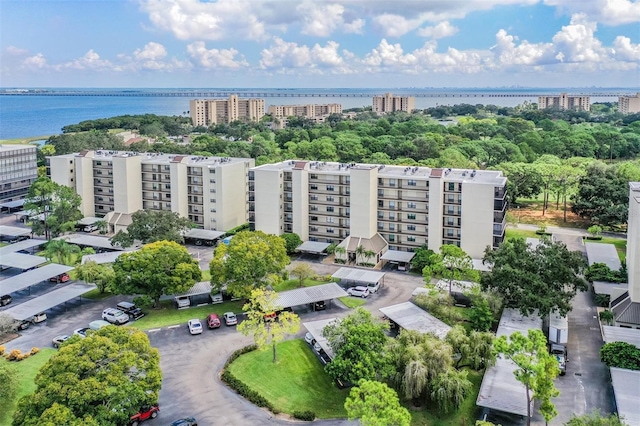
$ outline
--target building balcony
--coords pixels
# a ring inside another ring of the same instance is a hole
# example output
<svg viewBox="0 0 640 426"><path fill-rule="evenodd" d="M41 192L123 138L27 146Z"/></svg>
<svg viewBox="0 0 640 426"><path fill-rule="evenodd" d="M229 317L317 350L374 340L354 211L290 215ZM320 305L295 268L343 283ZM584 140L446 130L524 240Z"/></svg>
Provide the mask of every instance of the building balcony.
<svg viewBox="0 0 640 426"><path fill-rule="evenodd" d="M450 198L448 197L444 199L444 204L449 205L461 205L461 198Z"/></svg>
<svg viewBox="0 0 640 426"><path fill-rule="evenodd" d="M496 187L494 190L494 198L497 199L501 200L505 199L505 198L507 194L506 188L504 187L498 188L500 187Z"/></svg>
<svg viewBox="0 0 640 426"><path fill-rule="evenodd" d="M460 228L461 226L461 219L459 216L456 221L456 219L447 218L443 218L443 227L449 227Z"/></svg>
<svg viewBox="0 0 640 426"><path fill-rule="evenodd" d="M446 216L454 216L456 217L461 216L461 211L459 210L449 210L443 209L443 215Z"/></svg>
<svg viewBox="0 0 640 426"><path fill-rule="evenodd" d="M499 199L494 200L494 211L503 211L505 210L507 205L506 199L507 198L503 199L497 200Z"/></svg>
<svg viewBox="0 0 640 426"><path fill-rule="evenodd" d="M493 227L493 235L496 236L503 236L505 233L505 227L506 229L505 223L502 223L498 224L494 224Z"/></svg>
<svg viewBox="0 0 640 426"><path fill-rule="evenodd" d="M506 208L505 210L499 211L498 212L494 211L493 218L493 222L496 223L502 223L505 221L506 215Z"/></svg>

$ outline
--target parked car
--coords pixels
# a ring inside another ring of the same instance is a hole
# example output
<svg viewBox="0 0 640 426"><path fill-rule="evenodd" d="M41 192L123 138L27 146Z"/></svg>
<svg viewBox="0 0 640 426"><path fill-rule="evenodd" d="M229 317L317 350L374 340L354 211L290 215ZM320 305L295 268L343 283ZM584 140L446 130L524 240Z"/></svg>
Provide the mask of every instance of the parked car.
<svg viewBox="0 0 640 426"><path fill-rule="evenodd" d="M211 302L214 304L220 303L224 302L222 292L211 295Z"/></svg>
<svg viewBox="0 0 640 426"><path fill-rule="evenodd" d="M368 289L370 294L377 293L380 287L380 283L378 282L374 283L368 283L367 286Z"/></svg>
<svg viewBox="0 0 640 426"><path fill-rule="evenodd" d="M83 327L85 328L79 328L75 330L74 330L73 334L75 335L79 335L80 337L84 338L87 336L87 332L90 331L91 331L91 329L87 327Z"/></svg>
<svg viewBox="0 0 640 426"><path fill-rule="evenodd" d="M316 341L313 336L310 332L307 332L304 338L306 342L307 343L311 345L315 344L316 342Z"/></svg>
<svg viewBox="0 0 640 426"><path fill-rule="evenodd" d="M190 307L191 303L189 296L178 296L174 298L178 309Z"/></svg>
<svg viewBox="0 0 640 426"><path fill-rule="evenodd" d="M33 324L35 324L43 322L47 320L47 316L46 313L42 312L35 315L26 320Z"/></svg>
<svg viewBox="0 0 640 426"><path fill-rule="evenodd" d="M110 322L103 320L96 320L89 323L89 329L96 331L100 330L102 328L112 325Z"/></svg>
<svg viewBox="0 0 640 426"><path fill-rule="evenodd" d="M236 315L232 312L227 312L223 315L225 322L225 324L228 326L237 325L237 319Z"/></svg>
<svg viewBox="0 0 640 426"><path fill-rule="evenodd" d="M144 312L133 303L122 301L124 302L120 302L116 305L116 309L120 310L128 315L130 320L136 320L144 316Z"/></svg>
<svg viewBox="0 0 640 426"><path fill-rule="evenodd" d="M130 426L137 426L143 421L150 419L156 418L160 410L158 405L157 404L141 408L139 412L133 415L130 419Z"/></svg>
<svg viewBox="0 0 640 426"><path fill-rule="evenodd" d="M49 281L51 282L62 283L67 282L70 280L70 276L66 273L64 273L50 278Z"/></svg>
<svg viewBox="0 0 640 426"><path fill-rule="evenodd" d="M213 313L207 316L206 321L209 329L218 328L221 326L221 322L219 317L217 314Z"/></svg>
<svg viewBox="0 0 640 426"><path fill-rule="evenodd" d="M60 335L53 338L52 343L54 348L59 348L61 344L70 338L72 336L66 335Z"/></svg>
<svg viewBox="0 0 640 426"><path fill-rule="evenodd" d="M265 321L273 321L277 319L278 314L274 311L275 312L272 312L265 314Z"/></svg>
<svg viewBox="0 0 640 426"><path fill-rule="evenodd" d="M12 298L11 295L2 295L4 296L0 296L0 306L4 306L9 304L12 302Z"/></svg>
<svg viewBox="0 0 640 426"><path fill-rule="evenodd" d="M189 418L185 418L174 421L170 426L197 426L196 418L192 417L187 417Z"/></svg>
<svg viewBox="0 0 640 426"><path fill-rule="evenodd" d="M566 363L568 362L567 355L567 349L565 345L551 344L550 353L556 357L560 371L560 375L563 376L566 374Z"/></svg>
<svg viewBox="0 0 640 426"><path fill-rule="evenodd" d="M203 328L201 323L199 319L192 319L188 321L188 328L191 335L200 334L203 332Z"/></svg>
<svg viewBox="0 0 640 426"><path fill-rule="evenodd" d="M88 225L84 226L83 231L88 233L93 232L98 230L98 226L94 224L90 225Z"/></svg>
<svg viewBox="0 0 640 426"><path fill-rule="evenodd" d="M369 296L369 291L368 287L362 286L355 286L357 287L352 287L347 290L347 294L351 296L360 297L365 298Z"/></svg>
<svg viewBox="0 0 640 426"><path fill-rule="evenodd" d="M321 354L323 352L322 348L319 343L319 342L316 341L313 345L313 350L319 354Z"/></svg>
<svg viewBox="0 0 640 426"><path fill-rule="evenodd" d="M112 308L106 308L102 313L102 319L110 323L118 325L124 324L129 321L129 316L122 311L118 309Z"/></svg>
<svg viewBox="0 0 640 426"><path fill-rule="evenodd" d="M324 310L326 309L326 305L325 301L317 301L319 302L311 303L310 306L314 311Z"/></svg>

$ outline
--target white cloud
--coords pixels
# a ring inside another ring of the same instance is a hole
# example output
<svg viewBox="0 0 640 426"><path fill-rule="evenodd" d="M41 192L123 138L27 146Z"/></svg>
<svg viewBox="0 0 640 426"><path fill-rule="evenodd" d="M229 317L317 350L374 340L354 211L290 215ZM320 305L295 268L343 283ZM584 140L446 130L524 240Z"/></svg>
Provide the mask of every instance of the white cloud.
<svg viewBox="0 0 640 426"><path fill-rule="evenodd" d="M365 22L364 20L355 18L349 22L345 21L345 6L335 3L321 4L305 1L297 6L296 10L302 18L302 26L301 33L319 37L327 37L337 30L347 33L361 33Z"/></svg>
<svg viewBox="0 0 640 426"><path fill-rule="evenodd" d="M554 46L550 43L530 43L526 40L517 45L516 44L517 37L508 34L504 29L500 29L496 35L496 45L491 49L496 56L498 64L509 66L510 65L535 65L546 64L556 62L554 56Z"/></svg>
<svg viewBox="0 0 640 426"><path fill-rule="evenodd" d="M311 49L311 57L316 60L316 64L318 64L335 67L342 66L344 63L343 59L338 52L339 43L333 41L329 41L325 47L322 47L317 44Z"/></svg>
<svg viewBox="0 0 640 426"><path fill-rule="evenodd" d="M21 56L28 55L28 50L16 47L17 46L8 46L5 50L8 55L15 56Z"/></svg>
<svg viewBox="0 0 640 426"><path fill-rule="evenodd" d="M113 64L110 61L101 59L99 54L92 49L90 49L85 55L79 58L72 61L66 62L55 66L55 68L59 70L65 69L88 70L86 69L95 70L100 70L109 69L113 68Z"/></svg>
<svg viewBox="0 0 640 426"><path fill-rule="evenodd" d="M628 0L591 0L587 1L565 0L544 0L544 4L557 7L561 11L569 14L582 13L589 17L589 19L606 25L616 26L631 23L640 22L640 2Z"/></svg>
<svg viewBox="0 0 640 426"><path fill-rule="evenodd" d="M47 67L47 61L45 57L40 53L36 54L36 55L28 57L23 61L23 65L28 68L32 68L41 69Z"/></svg>
<svg viewBox="0 0 640 426"><path fill-rule="evenodd" d="M205 43L202 41L192 43L187 46L187 51L191 57L193 59L201 66L208 69L225 68L235 69L248 66L247 62L240 54L240 59L235 59L239 52L235 49L206 49Z"/></svg>
<svg viewBox="0 0 640 426"><path fill-rule="evenodd" d="M300 46L294 42L287 42L278 37L274 37L272 45L268 48L262 50L261 53L260 67L264 69L282 68L283 67L299 68L310 64L310 50L306 45Z"/></svg>
<svg viewBox="0 0 640 426"><path fill-rule="evenodd" d="M429 26L418 30L418 35L424 37L435 39L445 38L456 34L459 30L458 28L452 25L448 21L444 21L434 26Z"/></svg>
<svg viewBox="0 0 640 426"><path fill-rule="evenodd" d="M383 36L390 37L400 37L409 32L419 27L424 21L424 19L416 18L418 19L409 19L397 14L386 13L373 18L374 26Z"/></svg>
<svg viewBox="0 0 640 426"><path fill-rule="evenodd" d="M167 56L167 52L164 46L162 44L151 42L145 45L143 49L136 49L134 52L134 56L136 60L147 60L156 61L164 58Z"/></svg>
<svg viewBox="0 0 640 426"><path fill-rule="evenodd" d="M588 21L586 14L575 14L572 17L569 25L563 27L552 39L555 49L565 62L602 62L608 59L610 50L603 47L601 41L595 38L594 34L597 28L597 23Z"/></svg>
<svg viewBox="0 0 640 426"><path fill-rule="evenodd" d="M625 61L640 61L640 44L632 44L630 38L622 36L617 36L613 43L614 47L615 57L620 60Z"/></svg>

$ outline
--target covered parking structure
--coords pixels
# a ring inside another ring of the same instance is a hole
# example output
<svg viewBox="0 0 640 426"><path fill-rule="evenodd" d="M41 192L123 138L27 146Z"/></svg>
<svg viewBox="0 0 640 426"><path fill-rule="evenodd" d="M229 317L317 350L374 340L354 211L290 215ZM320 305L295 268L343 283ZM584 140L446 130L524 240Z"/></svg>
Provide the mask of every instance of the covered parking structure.
<svg viewBox="0 0 640 426"><path fill-rule="evenodd" d="M611 300L615 299L615 298L628 290L628 283L613 283L601 281L593 281L593 290L595 294L602 294L611 296Z"/></svg>
<svg viewBox="0 0 640 426"><path fill-rule="evenodd" d="M629 370L615 367L611 367L610 370L612 384L618 415L623 418L625 424L634 425L640 425L640 405L638 402L638 395L640 380L640 371Z"/></svg>
<svg viewBox="0 0 640 426"><path fill-rule="evenodd" d="M112 246L109 238L105 237L98 236L92 235L75 234L71 234L65 236L54 238L64 240L69 243L84 247L91 247L105 250L116 251L123 251L122 247Z"/></svg>
<svg viewBox="0 0 640 426"><path fill-rule="evenodd" d="M9 294L23 290L44 281L70 271L74 268L66 265L52 263L15 276L10 279L0 281L0 295L4 295Z"/></svg>
<svg viewBox="0 0 640 426"><path fill-rule="evenodd" d="M6 225L0 225L0 240L8 241L14 240L21 237L30 237L32 233L32 229L28 228L19 227Z"/></svg>
<svg viewBox="0 0 640 426"><path fill-rule="evenodd" d="M640 349L640 329L635 329L604 325L606 326L602 326L603 336L604 343L620 342L624 342L635 346Z"/></svg>
<svg viewBox="0 0 640 426"><path fill-rule="evenodd" d="M394 250L388 250L380 257L384 264L389 263L398 265L398 270L403 271L408 269L411 261L415 255L415 252L411 252Z"/></svg>
<svg viewBox="0 0 640 426"><path fill-rule="evenodd" d="M320 255L327 255L326 249L330 246L330 243L312 241L306 241L297 247L295 251L300 253Z"/></svg>
<svg viewBox="0 0 640 426"><path fill-rule="evenodd" d="M368 284L384 283L384 279L385 273L376 271L342 267L332 275L332 278L340 279L342 281L350 282L367 285Z"/></svg>
<svg viewBox="0 0 640 426"><path fill-rule="evenodd" d="M329 283L315 286L299 288L278 293L278 298L276 301L276 305L282 308L288 308L323 301L330 301L336 298L345 297L349 295L337 283Z"/></svg>
<svg viewBox="0 0 640 426"><path fill-rule="evenodd" d="M82 295L96 288L96 286L84 283L76 282L52 291L8 309L3 312L8 314L18 321L23 321L39 313L44 312L50 309Z"/></svg>
<svg viewBox="0 0 640 426"><path fill-rule="evenodd" d="M98 254L85 255L82 257L81 264L85 264L87 262L92 261L98 264L103 264L114 263L117 258L124 253L127 253L124 251L112 251L114 252L96 253Z"/></svg>
<svg viewBox="0 0 640 426"><path fill-rule="evenodd" d="M224 232L193 228L195 229L190 229L183 234L186 243L192 243L199 246L204 245L212 246L216 244L225 234Z"/></svg>
<svg viewBox="0 0 640 426"><path fill-rule="evenodd" d="M477 405L492 410L526 417L528 412L527 406L526 387L516 379L513 372L518 368L513 362L504 358L498 357L495 364L486 370L477 399ZM538 315L526 316L521 315L518 311L512 308L504 309L496 334L497 337L508 336L517 331L526 335L529 329L542 330L542 320ZM530 408L533 412L533 401Z"/></svg>
<svg viewBox="0 0 640 426"><path fill-rule="evenodd" d="M615 245L611 244L597 243L587 242L585 245L587 254L588 262L590 266L596 263L605 263L611 270L616 271L621 268L621 264Z"/></svg>
<svg viewBox="0 0 640 426"><path fill-rule="evenodd" d="M34 268L47 262L46 258L41 256L37 256L26 254L13 252L11 253L3 254L0 258L0 265L4 268L15 268L23 270Z"/></svg>
<svg viewBox="0 0 640 426"><path fill-rule="evenodd" d="M0 248L0 257L8 254L17 252L23 250L33 249L34 247L38 247L47 243L47 241L28 238L28 239L11 244L1 247Z"/></svg>
<svg viewBox="0 0 640 426"><path fill-rule="evenodd" d="M444 339L451 329L451 327L428 313L428 312L417 306L411 302L405 302L400 304L384 307L379 309L384 315L403 329L415 331L423 334L430 333L435 334L439 339Z"/></svg>
<svg viewBox="0 0 640 426"><path fill-rule="evenodd" d="M308 322L304 322L303 325L316 341L329 358L329 359L333 359L334 354L331 347L330 347L327 339L323 336L323 332L324 328L328 325L337 323L339 319L334 317L332 318Z"/></svg>
<svg viewBox="0 0 640 426"><path fill-rule="evenodd" d="M16 200L0 203L0 211L5 211L11 213L14 211L20 210L24 207L25 201L25 199L18 199L20 200Z"/></svg>

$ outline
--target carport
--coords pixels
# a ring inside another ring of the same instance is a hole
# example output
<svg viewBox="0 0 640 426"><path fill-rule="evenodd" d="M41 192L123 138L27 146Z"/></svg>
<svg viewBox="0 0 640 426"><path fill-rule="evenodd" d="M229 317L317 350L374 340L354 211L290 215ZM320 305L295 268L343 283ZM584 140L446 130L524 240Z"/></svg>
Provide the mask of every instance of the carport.
<svg viewBox="0 0 640 426"><path fill-rule="evenodd" d="M624 423L631 425L640 425L640 404L638 404L638 385L640 382L640 371L636 371L614 367L610 368L611 379L618 415L624 418Z"/></svg>
<svg viewBox="0 0 640 426"><path fill-rule="evenodd" d="M47 243L48 241L31 239L21 241L1 247L0 248L0 256L4 256L10 253L14 253L23 250L31 249Z"/></svg>
<svg viewBox="0 0 640 426"><path fill-rule="evenodd" d="M600 281L593 281L593 289L595 294L603 294L611 296L614 294L619 295L627 291L628 291L628 283L612 283ZM612 297L612 301L613 299L616 297Z"/></svg>
<svg viewBox="0 0 640 426"><path fill-rule="evenodd" d="M0 203L0 210L4 211L5 210L10 213L12 213L12 210L21 209L23 208L25 201L25 199L19 199L21 200L7 201L9 202Z"/></svg>
<svg viewBox="0 0 640 426"><path fill-rule="evenodd" d="M410 302L405 302L400 304L384 307L379 309L385 316L402 328L408 330L416 331L423 334L431 333L443 340L451 329L451 327L431 315L421 308Z"/></svg>
<svg viewBox="0 0 640 426"><path fill-rule="evenodd" d="M83 226L95 225L97 223L104 220L103 218L93 217L84 217L77 222L78 225Z"/></svg>
<svg viewBox="0 0 640 426"><path fill-rule="evenodd" d="M315 241L306 241L297 247L295 251L300 253L320 255L327 256L326 250L330 245L330 243L319 242Z"/></svg>
<svg viewBox="0 0 640 426"><path fill-rule="evenodd" d="M12 240L19 237L27 236L31 236L32 230L29 228L18 227L5 225L0 225L0 238L3 240Z"/></svg>
<svg viewBox="0 0 640 426"><path fill-rule="evenodd" d="M321 285L301 288L285 291L278 293L278 298L276 302L276 305L282 308L286 308L323 301L329 301L333 299L348 296L345 290L335 283L329 283Z"/></svg>
<svg viewBox="0 0 640 426"><path fill-rule="evenodd" d="M187 231L183 234L186 243L188 241L193 241L194 244L199 246L204 245L212 246L221 238L226 234L219 231L200 229L195 228Z"/></svg>
<svg viewBox="0 0 640 426"><path fill-rule="evenodd" d="M122 251L123 249L119 247L111 245L109 238L100 236L90 235L75 234L71 234L62 237L54 238L57 239L65 240L66 242L80 246L97 248L104 249L112 251Z"/></svg>
<svg viewBox="0 0 640 426"><path fill-rule="evenodd" d="M125 252L123 251L113 251L115 252L97 253L98 254L84 255L82 258L81 264L85 264L86 262L93 261L97 263L97 264L101 264L114 263L117 258Z"/></svg>
<svg viewBox="0 0 640 426"><path fill-rule="evenodd" d="M7 268L15 268L23 270L34 268L48 261L45 257L13 252L5 254L0 257L0 266Z"/></svg>
<svg viewBox="0 0 640 426"><path fill-rule="evenodd" d="M624 342L635 346L640 349L640 329L633 329L621 327L612 326L608 326L604 325L606 326L602 326L603 335L603 339L605 343L619 342Z"/></svg>
<svg viewBox="0 0 640 426"><path fill-rule="evenodd" d="M415 252L411 252L392 250L388 250L380 257L385 263L388 262L392 264L398 264L398 271L406 271L411 261L415 255Z"/></svg>
<svg viewBox="0 0 640 426"><path fill-rule="evenodd" d="M336 278L343 281L352 282L359 284L374 284L379 282L383 284L384 282L384 277L385 273L375 271L342 267L332 275L332 278Z"/></svg>
<svg viewBox="0 0 640 426"><path fill-rule="evenodd" d="M478 271L485 272L490 272L491 269L489 265L485 264L482 259L472 259L472 261L473 269Z"/></svg>
<svg viewBox="0 0 640 426"><path fill-rule="evenodd" d="M595 243L587 242L585 245L587 254L588 262L590 266L596 263L605 263L611 270L616 271L621 268L621 263L614 244Z"/></svg>
<svg viewBox="0 0 640 426"><path fill-rule="evenodd" d="M88 292L96 288L96 286L83 283L73 283L20 304L12 308L2 311L12 316L15 319L20 321L28 319L32 316L57 306L74 298L79 297Z"/></svg>
<svg viewBox="0 0 640 426"><path fill-rule="evenodd" d="M72 270L73 268L65 265L52 263L15 276L10 279L0 281L0 295L10 294L30 287L34 285Z"/></svg>
<svg viewBox="0 0 640 426"><path fill-rule="evenodd" d="M171 295L165 295L161 296L160 300L174 300L178 297L189 297L190 303L194 305L207 304L211 303L211 296L212 286L209 281L203 281L194 284L189 290L183 293ZM204 303L197 303L199 298ZM204 297L202 296L206 296L206 302L204 302Z"/></svg>
<svg viewBox="0 0 640 426"><path fill-rule="evenodd" d="M303 325L313 337L330 359L332 359L334 355L332 350L328 343L328 341L323 335L323 330L327 325L338 322L338 318L331 318L327 319L308 322L304 322Z"/></svg>

